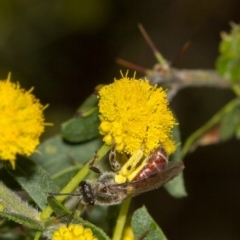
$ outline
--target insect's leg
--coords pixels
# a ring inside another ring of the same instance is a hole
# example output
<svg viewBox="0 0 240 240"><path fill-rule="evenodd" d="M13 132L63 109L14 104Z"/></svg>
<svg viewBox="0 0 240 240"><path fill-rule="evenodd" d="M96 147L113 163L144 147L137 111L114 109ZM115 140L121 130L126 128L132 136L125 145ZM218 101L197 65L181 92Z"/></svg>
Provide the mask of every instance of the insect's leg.
<svg viewBox="0 0 240 240"><path fill-rule="evenodd" d="M115 144L113 144L109 153L109 162L111 167L113 171L117 172L120 170L120 166L121 167L119 162L118 162L116 153Z"/></svg>
<svg viewBox="0 0 240 240"><path fill-rule="evenodd" d="M81 218L85 213L87 209L87 205L82 205L82 209L80 215Z"/></svg>
<svg viewBox="0 0 240 240"><path fill-rule="evenodd" d="M70 215L68 220L67 223L67 228L69 225L72 221L75 213L78 208L78 207L81 202L81 198L76 205L75 208Z"/></svg>
<svg viewBox="0 0 240 240"><path fill-rule="evenodd" d="M74 193L76 194L72 193L56 193L48 192L46 193L50 196L61 196L65 195L72 196L78 196L79 198L79 193ZM68 227L69 225L70 224L77 209L81 201L81 198L76 205L75 209L73 210L69 217L67 224ZM69 214L65 214L60 216L58 217L61 218Z"/></svg>
<svg viewBox="0 0 240 240"><path fill-rule="evenodd" d="M89 169L98 174L101 174L101 172L99 168L97 167L95 163L96 163L96 161L98 158L97 151L94 156L90 162L89 165Z"/></svg>

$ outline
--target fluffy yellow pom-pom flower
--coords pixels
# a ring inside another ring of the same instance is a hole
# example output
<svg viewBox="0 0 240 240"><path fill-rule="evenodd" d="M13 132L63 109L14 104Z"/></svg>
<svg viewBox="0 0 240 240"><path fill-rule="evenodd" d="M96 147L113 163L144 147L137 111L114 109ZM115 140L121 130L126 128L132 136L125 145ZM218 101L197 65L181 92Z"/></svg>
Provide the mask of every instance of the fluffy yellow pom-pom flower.
<svg viewBox="0 0 240 240"><path fill-rule="evenodd" d="M43 110L44 108L35 97L31 94L31 90L27 91L21 89L19 83L14 83L10 82L10 74L7 80L0 80L0 160L5 160L10 162L13 168L15 168L15 162L17 154L24 155L28 156L33 153L36 147L39 143L39 138L41 134L44 130L44 123Z"/></svg>
<svg viewBox="0 0 240 240"><path fill-rule="evenodd" d="M99 92L99 107L101 124L99 128L100 132L104 136L103 140L107 145L116 144L116 150L120 152L124 152L131 155L139 149L143 150L145 156L155 149L159 146L163 146L169 155L175 150L175 145L172 138L172 129L176 123L172 113L168 107L168 102L166 98L166 92L160 87L150 85L148 80L137 79L133 78L122 77L120 80L115 80L112 84L102 87Z"/></svg>
<svg viewBox="0 0 240 240"><path fill-rule="evenodd" d="M53 233L52 240L73 240L77 239L84 240L99 240L95 237L94 237L90 228L84 228L83 226L75 224L70 224L68 227L64 225L59 227L59 228Z"/></svg>

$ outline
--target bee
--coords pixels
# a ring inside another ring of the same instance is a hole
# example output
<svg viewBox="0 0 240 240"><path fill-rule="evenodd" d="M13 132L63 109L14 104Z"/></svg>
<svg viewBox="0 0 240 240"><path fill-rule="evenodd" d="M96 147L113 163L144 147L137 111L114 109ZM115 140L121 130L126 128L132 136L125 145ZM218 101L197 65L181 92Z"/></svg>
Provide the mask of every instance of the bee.
<svg viewBox="0 0 240 240"><path fill-rule="evenodd" d="M161 187L169 181L176 177L179 173L183 171L184 167L182 160L177 162L169 162L163 170L159 171L155 171L151 174L144 178L139 178L130 182L126 182L121 184L117 184L114 179L116 173L112 172L105 172L101 174L98 179L94 182L87 181L83 181L80 183L79 192L80 201L85 205L116 205L121 203L125 199L130 197L134 197L142 193Z"/></svg>
<svg viewBox="0 0 240 240"><path fill-rule="evenodd" d="M142 169L144 173L143 175L147 173L146 177L137 177L133 181L120 184L115 183L115 172L101 172L99 176L95 182L87 180L80 182L79 187L77 192L73 194L65 193L48 193L52 196L61 195L70 195L79 197L79 203L80 203L86 206L89 205L116 205L121 203L125 199L130 197L134 197L140 194L151 190L156 189L162 186L177 176L184 169L184 165L182 161L175 162L168 162L166 167L160 171L154 171L150 174L151 170Z"/></svg>
<svg viewBox="0 0 240 240"><path fill-rule="evenodd" d="M112 171L102 172L93 164L89 166L91 170L99 174L99 176L95 182L87 180L80 182L79 187L76 193L49 193L50 196L65 195L78 196L79 200L74 211L72 213L70 218L71 220L79 204L82 204L83 206L100 205L116 205L120 203L127 198L134 197L138 195L158 188L162 186L174 178L183 171L184 165L182 161L172 161L168 162L167 155L163 148L158 148L149 156L149 160L147 164L138 174L133 180L123 183L116 183L115 179L116 173ZM69 219L68 224L72 221Z"/></svg>

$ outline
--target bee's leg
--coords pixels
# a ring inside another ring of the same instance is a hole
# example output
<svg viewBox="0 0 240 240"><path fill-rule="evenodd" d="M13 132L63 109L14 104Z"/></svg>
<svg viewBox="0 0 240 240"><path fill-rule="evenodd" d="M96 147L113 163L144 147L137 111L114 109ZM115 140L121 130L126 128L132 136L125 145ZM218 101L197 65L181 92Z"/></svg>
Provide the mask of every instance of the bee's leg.
<svg viewBox="0 0 240 240"><path fill-rule="evenodd" d="M86 213L87 215L86 211L87 209L87 205L83 205L80 215L80 217L84 217L82 216Z"/></svg>
<svg viewBox="0 0 240 240"><path fill-rule="evenodd" d="M70 215L68 220L67 223L67 228L69 225L72 221L75 213L78 208L78 207L81 202L81 198L76 205L75 208Z"/></svg>
<svg viewBox="0 0 240 240"><path fill-rule="evenodd" d="M94 166L89 166L89 169L98 174L101 174L102 173L98 167Z"/></svg>
<svg viewBox="0 0 240 240"><path fill-rule="evenodd" d="M109 153L109 162L111 167L113 171L117 172L119 171L121 166L120 165L119 160L118 162L115 148L115 144L113 144Z"/></svg>
<svg viewBox="0 0 240 240"><path fill-rule="evenodd" d="M147 235L150 230L148 229L144 231L139 238L136 239L138 240L143 240Z"/></svg>
<svg viewBox="0 0 240 240"><path fill-rule="evenodd" d="M94 156L90 162L89 165L89 169L98 174L101 174L101 172L99 168L97 167L95 163L98 158L97 151Z"/></svg>

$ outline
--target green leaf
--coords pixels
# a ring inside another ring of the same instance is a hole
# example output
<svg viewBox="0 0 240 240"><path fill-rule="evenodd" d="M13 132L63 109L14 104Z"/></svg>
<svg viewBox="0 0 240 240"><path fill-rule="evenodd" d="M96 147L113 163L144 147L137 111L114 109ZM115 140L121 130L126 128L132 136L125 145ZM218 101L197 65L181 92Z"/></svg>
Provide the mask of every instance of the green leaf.
<svg viewBox="0 0 240 240"><path fill-rule="evenodd" d="M225 114L221 120L220 131L220 139L224 141L228 140L229 139L235 135L235 133L237 133L239 125L240 125L240 104L233 106L233 108Z"/></svg>
<svg viewBox="0 0 240 240"><path fill-rule="evenodd" d="M217 60L216 65L216 67L218 71L225 79L230 81L234 83L239 83L240 81L240 67L239 69L240 61L240 26L236 24L232 23L231 25L232 29L230 34L224 33L221 34L222 38L219 49L220 51L220 55Z"/></svg>
<svg viewBox="0 0 240 240"><path fill-rule="evenodd" d="M47 199L49 204L52 208L54 212L57 216L65 214L70 214L71 212L70 210L66 208L63 204L58 201L57 200L55 197L51 196L50 195Z"/></svg>
<svg viewBox="0 0 240 240"><path fill-rule="evenodd" d="M142 239L147 240L165 240L167 239L163 232L149 214L146 208L144 207L142 207L135 211L132 217L132 223L131 221L132 227L133 232L136 240L137 239L138 239L144 236L146 236Z"/></svg>
<svg viewBox="0 0 240 240"><path fill-rule="evenodd" d="M85 142L86 141L91 140L99 136L99 132L98 128L100 123L99 117L98 106L98 99L96 94L91 94L78 109L74 117L62 124L61 133L62 137L66 140L73 143Z"/></svg>
<svg viewBox="0 0 240 240"><path fill-rule="evenodd" d="M48 173L40 166L31 160L25 157L19 157L16 161L16 168L17 169L13 170L10 164L4 161L3 165L7 170L15 179L30 196L33 199L40 209L44 209L47 203L47 192L59 192L59 188L53 183Z"/></svg>
<svg viewBox="0 0 240 240"><path fill-rule="evenodd" d="M91 141L85 143L79 144L69 144L63 141L59 134L45 141L37 148L37 152L40 152L40 154L38 153L33 154L31 157L33 159L39 164L47 170L51 176L55 174L60 174L60 172L73 167L81 168L86 162L94 156L95 152L102 144L101 139L95 139ZM65 183L62 180L61 185Z"/></svg>
<svg viewBox="0 0 240 240"><path fill-rule="evenodd" d="M34 229L42 230L44 226L43 222L36 220L41 218L39 218L39 212L21 199L19 196L9 189L1 182L0 183L0 215L16 222L24 225Z"/></svg>
<svg viewBox="0 0 240 240"><path fill-rule="evenodd" d="M62 124L61 133L62 137L68 141L74 143L78 143L83 142L94 139L95 138L99 136L99 129L98 129L100 122L99 117L99 113L97 108L95 108L93 112L89 115L85 117L78 117L72 118L66 122Z"/></svg>
<svg viewBox="0 0 240 240"><path fill-rule="evenodd" d="M164 186L165 188L173 197L178 198L186 197L187 195L187 194L184 182L184 175L185 174L181 173L179 175L172 180L170 181Z"/></svg>
<svg viewBox="0 0 240 240"><path fill-rule="evenodd" d="M88 221L97 226L103 230L107 233L112 233L113 227L114 229L115 224L119 211L120 205L104 206L97 205L90 209L88 209ZM104 221L102 220L103 218L104 220Z"/></svg>
<svg viewBox="0 0 240 240"><path fill-rule="evenodd" d="M186 191L184 182L183 173L180 173L179 175L172 180L163 186L173 197L179 198L187 196L187 192ZM176 125L173 130L173 137L177 145L177 147L174 153L170 156L170 160L173 161L177 161L182 160L181 157L181 146L180 141L181 143L179 127L180 126Z"/></svg>
<svg viewBox="0 0 240 240"><path fill-rule="evenodd" d="M98 104L98 98L96 94L93 94L89 96L81 105L77 110L76 115L81 116L86 116L90 114L91 114L92 110L95 109Z"/></svg>
<svg viewBox="0 0 240 240"><path fill-rule="evenodd" d="M52 179L57 186L61 189L66 186L66 185L69 181L69 180L73 178L82 167L83 166L79 164L79 165L71 167L69 167L53 175L52 174Z"/></svg>

